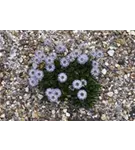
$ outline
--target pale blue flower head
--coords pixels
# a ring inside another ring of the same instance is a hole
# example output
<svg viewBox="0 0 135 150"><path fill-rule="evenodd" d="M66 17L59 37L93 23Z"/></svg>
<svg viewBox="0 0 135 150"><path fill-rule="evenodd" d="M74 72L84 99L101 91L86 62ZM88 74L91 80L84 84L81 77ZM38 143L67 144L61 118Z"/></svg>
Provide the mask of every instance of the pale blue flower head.
<svg viewBox="0 0 135 150"><path fill-rule="evenodd" d="M68 67L69 66L69 62L64 56L60 61L60 65L63 67Z"/></svg>
<svg viewBox="0 0 135 150"><path fill-rule="evenodd" d="M78 63L81 64L85 64L88 60L88 56L85 54L81 54L77 59Z"/></svg>
<svg viewBox="0 0 135 150"><path fill-rule="evenodd" d="M49 56L53 58L55 60L57 58L57 54L54 52L50 53Z"/></svg>
<svg viewBox="0 0 135 150"><path fill-rule="evenodd" d="M97 55L97 52L94 50L93 49L90 53L90 54L94 59Z"/></svg>
<svg viewBox="0 0 135 150"><path fill-rule="evenodd" d="M42 79L44 76L43 71L39 70L36 70L35 72L35 76L38 80L42 80Z"/></svg>
<svg viewBox="0 0 135 150"><path fill-rule="evenodd" d="M44 45L47 46L51 46L52 44L52 43L51 39L48 38L44 40Z"/></svg>
<svg viewBox="0 0 135 150"><path fill-rule="evenodd" d="M92 67L96 68L97 67L98 68L99 67L99 63L97 61L93 60L92 63Z"/></svg>
<svg viewBox="0 0 135 150"><path fill-rule="evenodd" d="M31 77L35 77L35 74L36 70L34 69L30 69L29 72L29 76Z"/></svg>
<svg viewBox="0 0 135 150"><path fill-rule="evenodd" d="M72 84L73 88L76 89L80 89L82 86L82 82L79 80L74 80Z"/></svg>
<svg viewBox="0 0 135 150"><path fill-rule="evenodd" d="M87 97L87 92L84 90L79 90L77 94L78 99L81 100L85 100Z"/></svg>
<svg viewBox="0 0 135 150"><path fill-rule="evenodd" d="M79 57L82 53L83 52L79 49L75 49L73 52L73 54L75 58Z"/></svg>
<svg viewBox="0 0 135 150"><path fill-rule="evenodd" d="M56 47L56 52L59 53L64 53L66 50L66 46L61 44L58 44Z"/></svg>
<svg viewBox="0 0 135 150"><path fill-rule="evenodd" d="M98 50L96 56L96 58L100 58L104 56L103 52L100 50Z"/></svg>
<svg viewBox="0 0 135 150"><path fill-rule="evenodd" d="M98 68L96 67L94 67L93 69L92 67L91 74L95 77L99 76L100 72Z"/></svg>
<svg viewBox="0 0 135 150"><path fill-rule="evenodd" d="M45 61L47 65L53 64L54 62L54 58L50 56L46 57Z"/></svg>
<svg viewBox="0 0 135 150"><path fill-rule="evenodd" d="M66 82L67 78L67 75L65 73L62 73L58 74L58 81L62 83Z"/></svg>
<svg viewBox="0 0 135 150"><path fill-rule="evenodd" d="M30 78L29 77L29 82L30 86L34 87L38 85L38 79L34 77Z"/></svg>
<svg viewBox="0 0 135 150"><path fill-rule="evenodd" d="M75 57L72 51L71 53L66 56L66 58L69 62L73 62L75 59Z"/></svg>
<svg viewBox="0 0 135 150"><path fill-rule="evenodd" d="M82 82L82 86L85 87L87 85L87 81L84 79L82 79L81 82Z"/></svg>
<svg viewBox="0 0 135 150"><path fill-rule="evenodd" d="M55 88L53 92L54 94L55 95L59 98L61 95L62 94L60 89L56 88L56 90Z"/></svg>
<svg viewBox="0 0 135 150"><path fill-rule="evenodd" d="M53 89L52 88L48 88L47 90L46 88L45 94L47 97L51 96L53 93Z"/></svg>
<svg viewBox="0 0 135 150"><path fill-rule="evenodd" d="M49 64L51 65L46 65L45 67L48 73L49 72L53 72L55 69L55 65L53 64Z"/></svg>

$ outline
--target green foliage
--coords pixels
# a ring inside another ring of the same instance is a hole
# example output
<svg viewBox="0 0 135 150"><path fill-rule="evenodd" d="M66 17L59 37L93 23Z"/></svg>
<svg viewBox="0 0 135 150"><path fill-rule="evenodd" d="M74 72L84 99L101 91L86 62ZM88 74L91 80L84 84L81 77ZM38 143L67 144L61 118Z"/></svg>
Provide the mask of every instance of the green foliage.
<svg viewBox="0 0 135 150"><path fill-rule="evenodd" d="M42 69L44 72L44 77L40 83L39 84L39 88L44 91L48 88L59 88L62 92L62 96L58 99L62 101L68 100L69 103L74 105L78 107L83 107L88 108L92 107L98 98L98 97L100 93L101 86L96 79L92 76L90 72L92 68L92 62L91 57L88 62L86 64L82 65L78 64L76 59L73 63L72 63L66 68L62 68L60 65L60 64L59 60L55 60L55 66L56 68L54 72L48 72L44 69ZM82 101L77 98L77 94L78 90L74 89L68 87L71 86L73 81L77 79L79 79L79 80L83 79L87 80L87 86L80 88L86 90L87 94L87 99L83 100ZM63 72L66 73L68 77L67 81L64 83L60 83L58 80L58 74ZM46 95L44 99L47 99Z"/></svg>

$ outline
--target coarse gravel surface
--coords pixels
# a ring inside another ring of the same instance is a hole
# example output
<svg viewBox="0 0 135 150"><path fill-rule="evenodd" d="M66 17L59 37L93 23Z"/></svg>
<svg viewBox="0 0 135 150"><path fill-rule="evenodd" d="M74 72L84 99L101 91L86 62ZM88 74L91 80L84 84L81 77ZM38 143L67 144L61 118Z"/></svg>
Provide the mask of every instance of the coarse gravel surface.
<svg viewBox="0 0 135 150"><path fill-rule="evenodd" d="M90 31L92 30L84 31L55 31L25 30L27 31L18 30L14 31L7 30L3 31L0 31L0 120L4 120L7 121L11 120L16 121L30 121L34 120L53 121L67 120L72 121L90 121L88 120L98 121L102 120L107 121L129 121L135 120L135 31ZM102 91L98 101L93 108L87 110L83 108L78 109L71 105L67 105L66 102L60 102L57 104L53 104L47 101L42 101L43 93L37 89L29 87L27 79L28 79L28 73L30 61L33 56L35 51L39 49L49 53L50 49L44 46L44 39L49 38L55 43L61 41L67 45L68 50L73 50L76 45L82 44L82 48L87 52L91 51L93 49L101 49L104 53L104 57L100 60L101 68L101 74L98 81L102 84Z"/></svg>

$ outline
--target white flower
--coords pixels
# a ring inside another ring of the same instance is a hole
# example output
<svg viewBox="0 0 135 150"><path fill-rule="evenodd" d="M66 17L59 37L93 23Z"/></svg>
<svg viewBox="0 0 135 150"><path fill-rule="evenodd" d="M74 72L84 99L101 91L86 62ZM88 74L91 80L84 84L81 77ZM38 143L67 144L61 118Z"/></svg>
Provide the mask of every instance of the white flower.
<svg viewBox="0 0 135 150"><path fill-rule="evenodd" d="M78 91L77 95L78 99L83 100L87 98L87 92L85 90L82 90Z"/></svg>
<svg viewBox="0 0 135 150"><path fill-rule="evenodd" d="M58 97L56 95L52 94L53 95L48 96L48 100L51 102L57 102L58 101Z"/></svg>
<svg viewBox="0 0 135 150"><path fill-rule="evenodd" d="M78 49L74 50L73 53L75 58L79 57L82 53L82 51Z"/></svg>
<svg viewBox="0 0 135 150"><path fill-rule="evenodd" d="M88 60L88 56L85 54L81 54L78 58L77 60L79 64L85 64Z"/></svg>
<svg viewBox="0 0 135 150"><path fill-rule="evenodd" d="M65 57L60 60L60 65L63 67L68 67L69 66L69 62Z"/></svg>
<svg viewBox="0 0 135 150"><path fill-rule="evenodd" d="M34 77L35 75L36 70L34 69L30 69L29 71L29 75L30 77Z"/></svg>
<svg viewBox="0 0 135 150"><path fill-rule="evenodd" d="M51 65L46 65L46 67L45 67L48 72L53 72L55 69L55 65L53 64L49 64Z"/></svg>
<svg viewBox="0 0 135 150"><path fill-rule="evenodd" d="M92 68L91 73L93 76L97 77L100 73L99 69L97 67L93 67L95 68Z"/></svg>
<svg viewBox="0 0 135 150"><path fill-rule="evenodd" d="M53 64L54 62L54 58L50 56L46 57L45 61L47 65Z"/></svg>
<svg viewBox="0 0 135 150"><path fill-rule="evenodd" d="M76 89L80 89L82 86L82 82L79 80L74 80L72 84L73 88Z"/></svg>
<svg viewBox="0 0 135 150"><path fill-rule="evenodd" d="M81 80L82 84L83 87L87 85L87 81L84 79Z"/></svg>
<svg viewBox="0 0 135 150"><path fill-rule="evenodd" d="M72 51L71 53L66 56L66 57L69 62L73 62L75 59L75 57Z"/></svg>
<svg viewBox="0 0 135 150"><path fill-rule="evenodd" d="M62 83L64 83L67 79L67 75L65 73L62 73L58 74L58 81Z"/></svg>
<svg viewBox="0 0 135 150"><path fill-rule="evenodd" d="M56 88L56 90L55 88L53 92L54 94L55 95L59 98L61 95L62 94L60 89Z"/></svg>
<svg viewBox="0 0 135 150"><path fill-rule="evenodd" d="M47 97L51 96L53 93L53 89L51 88L47 88L49 89L46 89L45 93Z"/></svg>
<svg viewBox="0 0 135 150"><path fill-rule="evenodd" d="M39 70L36 70L35 73L35 77L40 80L42 80L42 79L44 76L43 71Z"/></svg>

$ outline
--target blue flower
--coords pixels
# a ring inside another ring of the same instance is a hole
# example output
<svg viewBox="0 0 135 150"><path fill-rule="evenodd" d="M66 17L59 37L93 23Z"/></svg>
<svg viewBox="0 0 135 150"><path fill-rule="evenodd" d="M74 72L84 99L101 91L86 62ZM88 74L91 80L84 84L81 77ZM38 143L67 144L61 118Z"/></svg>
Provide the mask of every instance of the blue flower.
<svg viewBox="0 0 135 150"><path fill-rule="evenodd" d="M45 61L47 65L53 64L54 62L54 58L50 56L46 57Z"/></svg>
<svg viewBox="0 0 135 150"><path fill-rule="evenodd" d="M34 56L33 60L32 58L33 62L34 63L38 64L41 63L41 60L39 56Z"/></svg>
<svg viewBox="0 0 135 150"><path fill-rule="evenodd" d="M60 89L56 88L56 90L55 88L53 92L54 94L55 95L59 98L61 95L62 94Z"/></svg>
<svg viewBox="0 0 135 150"><path fill-rule="evenodd" d="M75 58L79 57L82 53L82 51L78 49L77 49L73 51L73 54Z"/></svg>
<svg viewBox="0 0 135 150"><path fill-rule="evenodd" d="M90 54L94 59L97 55L97 52L94 50L93 49L90 53Z"/></svg>
<svg viewBox="0 0 135 150"><path fill-rule="evenodd" d="M50 102L58 102L58 97L55 95L53 94L49 96L48 99Z"/></svg>
<svg viewBox="0 0 135 150"><path fill-rule="evenodd" d="M69 62L73 62L75 59L75 57L72 51L71 53L66 56L66 58Z"/></svg>
<svg viewBox="0 0 135 150"><path fill-rule="evenodd" d="M60 65L63 67L68 67L69 66L69 62L64 56L60 61Z"/></svg>
<svg viewBox="0 0 135 150"><path fill-rule="evenodd" d="M53 72L55 69L55 65L53 64L49 64L51 65L46 65L46 67L45 67L48 72Z"/></svg>
<svg viewBox="0 0 135 150"><path fill-rule="evenodd" d="M92 66L95 68L99 66L99 63L97 61L93 60L92 62Z"/></svg>
<svg viewBox="0 0 135 150"><path fill-rule="evenodd" d="M31 77L35 77L35 74L36 70L34 69L30 69L29 72L29 76Z"/></svg>
<svg viewBox="0 0 135 150"><path fill-rule="evenodd" d="M84 90L79 90L77 94L77 96L79 100L83 100L87 98L87 92Z"/></svg>
<svg viewBox="0 0 135 150"><path fill-rule="evenodd" d="M42 79L44 76L43 71L39 70L36 70L35 72L35 76L38 80L42 80Z"/></svg>
<svg viewBox="0 0 135 150"><path fill-rule="evenodd" d="M57 58L57 54L54 52L50 53L49 56L53 58L55 60Z"/></svg>
<svg viewBox="0 0 135 150"><path fill-rule="evenodd" d="M83 87L87 85L87 81L84 79L81 80L82 84Z"/></svg>
<svg viewBox="0 0 135 150"><path fill-rule="evenodd" d="M52 42L51 39L47 38L46 40L45 38L44 45L47 46L51 46Z"/></svg>
<svg viewBox="0 0 135 150"><path fill-rule="evenodd" d="M66 50L66 46L61 44L58 44L56 47L56 52L59 53L64 53Z"/></svg>
<svg viewBox="0 0 135 150"><path fill-rule="evenodd" d="M98 50L96 56L96 58L100 58L104 56L103 52L100 50Z"/></svg>
<svg viewBox="0 0 135 150"><path fill-rule="evenodd" d="M53 93L53 89L51 88L47 88L49 89L46 89L45 93L47 97L51 96Z"/></svg>
<svg viewBox="0 0 135 150"><path fill-rule="evenodd" d="M67 75L65 73L62 73L58 74L58 81L62 83L66 82L67 78Z"/></svg>
<svg viewBox="0 0 135 150"><path fill-rule="evenodd" d="M81 54L77 59L78 63L81 64L85 64L88 60L88 56L85 54Z"/></svg>
<svg viewBox="0 0 135 150"><path fill-rule="evenodd" d="M96 77L99 76L100 72L98 68L97 67L95 68L96 67L92 68L91 73L92 75Z"/></svg>
<svg viewBox="0 0 135 150"><path fill-rule="evenodd" d="M29 82L30 86L34 87L38 85L38 79L34 77L30 78L29 77Z"/></svg>
<svg viewBox="0 0 135 150"><path fill-rule="evenodd" d="M80 89L82 86L82 82L79 80L74 80L72 84L73 88L76 89Z"/></svg>

